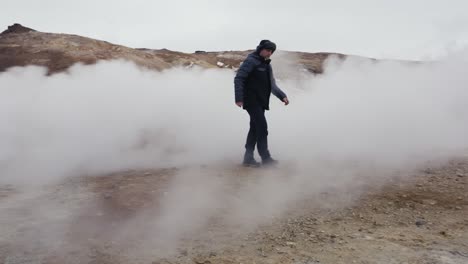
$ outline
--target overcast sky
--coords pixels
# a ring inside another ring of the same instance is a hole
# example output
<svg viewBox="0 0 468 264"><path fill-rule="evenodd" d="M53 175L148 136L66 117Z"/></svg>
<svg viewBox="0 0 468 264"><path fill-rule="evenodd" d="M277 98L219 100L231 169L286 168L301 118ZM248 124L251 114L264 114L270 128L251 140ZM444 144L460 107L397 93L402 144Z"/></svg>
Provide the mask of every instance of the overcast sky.
<svg viewBox="0 0 468 264"><path fill-rule="evenodd" d="M261 39L267 38L277 43L279 49L311 52L330 51L385 58L432 59L468 45L468 0L332 0L272 0L268 1L230 0L199 0L195 1L181 0L135 0L131 1L115 0L83 0L77 1L55 0L2 0L0 14L0 27L4 28L14 23L19 23L41 31L78 34L132 47L161 48L190 52L197 50L242 50L254 48Z"/></svg>

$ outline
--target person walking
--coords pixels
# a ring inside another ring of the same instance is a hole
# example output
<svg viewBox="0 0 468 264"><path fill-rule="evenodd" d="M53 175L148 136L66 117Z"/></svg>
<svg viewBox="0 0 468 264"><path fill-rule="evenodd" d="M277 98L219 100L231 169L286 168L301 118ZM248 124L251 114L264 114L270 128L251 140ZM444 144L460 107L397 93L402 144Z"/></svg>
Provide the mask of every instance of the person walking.
<svg viewBox="0 0 468 264"><path fill-rule="evenodd" d="M277 85L275 80L270 62L270 58L276 49L276 44L269 40L262 40L259 44L254 52L250 53L243 62L238 70L234 79L235 101L236 105L246 110L250 117L250 128L247 136L243 165L249 167L259 167L261 164L255 160L254 155L255 145L264 165L275 165L279 162L272 158L268 146L268 130L267 121L265 115L265 110L269 110L269 105L270 95L273 94L286 105L290 104L287 96Z"/></svg>

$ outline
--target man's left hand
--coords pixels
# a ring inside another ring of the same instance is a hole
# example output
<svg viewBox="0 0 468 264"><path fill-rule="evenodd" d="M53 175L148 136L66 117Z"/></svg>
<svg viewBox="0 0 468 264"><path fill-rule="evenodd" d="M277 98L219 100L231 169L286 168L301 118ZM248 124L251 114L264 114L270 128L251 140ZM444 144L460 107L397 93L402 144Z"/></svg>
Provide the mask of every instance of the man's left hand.
<svg viewBox="0 0 468 264"><path fill-rule="evenodd" d="M289 101L287 97L286 97L282 100L286 106L287 105L289 104Z"/></svg>

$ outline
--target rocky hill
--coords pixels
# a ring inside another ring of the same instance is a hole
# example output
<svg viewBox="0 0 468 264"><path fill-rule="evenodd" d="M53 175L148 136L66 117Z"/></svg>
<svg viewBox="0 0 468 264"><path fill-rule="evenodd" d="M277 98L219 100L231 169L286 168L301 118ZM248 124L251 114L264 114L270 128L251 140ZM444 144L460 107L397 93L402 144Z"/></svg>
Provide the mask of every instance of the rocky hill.
<svg viewBox="0 0 468 264"><path fill-rule="evenodd" d="M49 74L63 71L76 63L93 64L100 60L122 59L132 61L139 65L150 69L161 70L177 66L190 67L196 65L207 68L225 68L236 69L251 50L241 51L229 51L215 52L197 51L193 53L185 53L162 49L158 50L145 48L135 49L103 41L75 35L40 32L18 24L14 24L0 34L0 71L4 71L10 67L16 66L37 65L49 67ZM311 53L282 51L275 55L275 60L282 60L289 64L295 65L314 73L319 73L323 71L322 64L332 53ZM333 54L343 58L346 55L338 54Z"/></svg>

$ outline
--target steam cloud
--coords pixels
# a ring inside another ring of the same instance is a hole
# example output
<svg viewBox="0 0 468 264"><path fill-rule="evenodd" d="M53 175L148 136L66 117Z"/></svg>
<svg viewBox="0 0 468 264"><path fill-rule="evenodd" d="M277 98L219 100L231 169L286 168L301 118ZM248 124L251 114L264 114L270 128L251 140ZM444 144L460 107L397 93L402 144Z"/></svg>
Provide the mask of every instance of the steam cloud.
<svg viewBox="0 0 468 264"><path fill-rule="evenodd" d="M281 163L279 170L262 170L255 172L236 188L225 191L226 185L236 181L230 173L241 160L248 126L248 114L234 105L233 86L234 72L217 69L173 69L162 72L150 72L123 61L101 62L93 66L75 65L68 72L46 77L44 69L37 67L14 68L0 75L0 184L41 186L74 176L99 174L127 169L177 167L181 169L169 186L168 195L163 198L161 214L143 213L120 228L131 233L141 226L154 231L153 243L159 243L157 233L173 244L185 233L201 229L218 210L228 209L223 219L226 225L233 227L245 224L255 225L273 216L281 216L289 204L318 194L325 190L334 190L352 200L362 192L363 183L384 180L396 174L419 168L429 162L441 162L465 154L468 147L468 74L468 52L462 52L437 62L426 63L378 62L350 57L344 61L328 59L324 75L291 74L291 69L276 68L281 79L278 83L288 95L292 104L284 106L272 96L271 109L268 113L270 151ZM55 242L68 225L50 225L51 214L67 215L67 209L44 199L46 212L31 211L30 218L43 220L43 229L51 228ZM15 226L12 208L29 207L37 192L28 193L27 198L12 196L0 201L0 223Z"/></svg>

